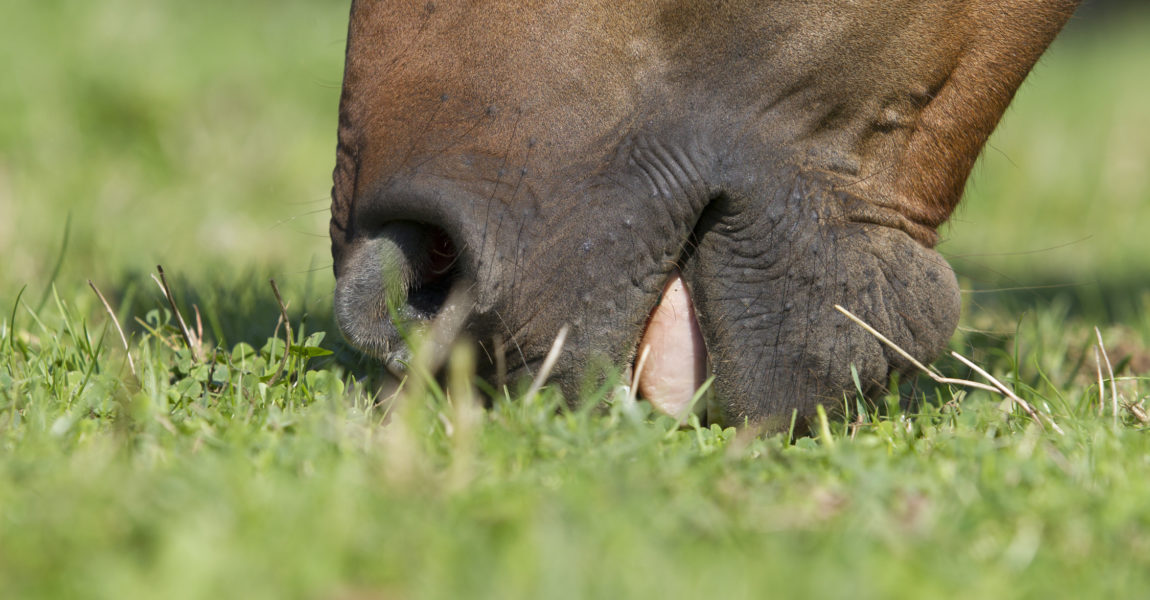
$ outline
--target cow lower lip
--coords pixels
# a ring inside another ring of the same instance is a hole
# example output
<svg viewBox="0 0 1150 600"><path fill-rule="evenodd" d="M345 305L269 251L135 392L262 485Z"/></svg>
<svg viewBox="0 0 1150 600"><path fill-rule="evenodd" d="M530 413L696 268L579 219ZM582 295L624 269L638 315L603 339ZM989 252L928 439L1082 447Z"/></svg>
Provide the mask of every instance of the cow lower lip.
<svg viewBox="0 0 1150 600"><path fill-rule="evenodd" d="M679 419L685 418L692 407L691 402L697 390L705 381L707 374L707 352L689 291L676 270L671 274L658 304L653 310L639 343L639 357L646 348L647 355L638 373L637 383L639 394L661 412Z"/></svg>

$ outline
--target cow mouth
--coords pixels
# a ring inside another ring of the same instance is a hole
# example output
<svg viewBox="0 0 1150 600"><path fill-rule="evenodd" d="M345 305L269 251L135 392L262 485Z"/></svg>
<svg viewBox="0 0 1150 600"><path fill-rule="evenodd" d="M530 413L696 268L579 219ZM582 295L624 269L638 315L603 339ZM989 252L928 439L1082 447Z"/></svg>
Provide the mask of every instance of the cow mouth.
<svg viewBox="0 0 1150 600"><path fill-rule="evenodd" d="M652 311L639 342L636 361L633 367L639 396L650 402L656 410L680 420L685 419L692 410L692 403L697 391L706 381L708 370L707 351L689 290L677 269L671 273L660 297Z"/></svg>

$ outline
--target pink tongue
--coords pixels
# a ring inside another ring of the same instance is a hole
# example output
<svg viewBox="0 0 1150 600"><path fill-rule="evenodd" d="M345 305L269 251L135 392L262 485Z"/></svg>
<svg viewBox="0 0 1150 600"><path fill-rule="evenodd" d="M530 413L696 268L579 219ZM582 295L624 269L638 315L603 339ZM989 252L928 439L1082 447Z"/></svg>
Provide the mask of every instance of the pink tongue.
<svg viewBox="0 0 1150 600"><path fill-rule="evenodd" d="M640 396L646 399L659 411L680 419L687 417L693 395L706 378L706 350L689 294L676 269L667 283L660 303L654 310L639 345L639 357L647 346L650 350L639 375L638 388Z"/></svg>

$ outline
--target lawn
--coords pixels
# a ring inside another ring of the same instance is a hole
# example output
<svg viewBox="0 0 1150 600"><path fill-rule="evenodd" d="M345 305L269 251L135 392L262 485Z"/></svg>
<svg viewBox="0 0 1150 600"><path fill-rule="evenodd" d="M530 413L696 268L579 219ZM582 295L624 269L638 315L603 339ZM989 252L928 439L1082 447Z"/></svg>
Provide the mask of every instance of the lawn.
<svg viewBox="0 0 1150 600"><path fill-rule="evenodd" d="M400 404L374 407L373 369L342 344L332 322L326 222L346 14L345 3L277 1L64 0L22 4L0 19L0 56L9 68L0 101L0 598L756 598L778 596L905 598L1133 597L1150 590L1150 441L1144 430L1150 351L1150 239L1140 228L1150 221L1150 79L1138 76L1150 62L1150 13L1124 12L1074 22L1023 88L975 172L965 201L939 247L959 271L967 310L951 345L1011 388L1039 414L1039 422L997 393L917 379L872 403L848 398L846 418L830 419L813 438L755 437L732 430L683 428L613 394L609 386L589 392L582 410L562 410L552 390L528 399L511 390L486 411L475 408L466 350L457 350L444 386L412 379ZM161 263L193 340L188 344L152 275ZM1100 389L1094 343L1101 334L1114 373ZM268 279L281 289L293 335L286 354L279 306ZM985 381L954 358L937 363L946 375ZM128 337L125 345L89 280L102 292Z"/></svg>

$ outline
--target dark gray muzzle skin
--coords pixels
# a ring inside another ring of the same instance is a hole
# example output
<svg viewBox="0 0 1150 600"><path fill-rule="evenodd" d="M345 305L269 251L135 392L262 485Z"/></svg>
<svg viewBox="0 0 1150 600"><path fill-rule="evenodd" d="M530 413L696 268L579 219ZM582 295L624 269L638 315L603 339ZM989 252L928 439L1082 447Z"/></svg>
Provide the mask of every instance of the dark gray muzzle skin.
<svg viewBox="0 0 1150 600"><path fill-rule="evenodd" d="M503 347L510 378L535 371L563 325L571 331L552 376L571 400L608 365L627 366L668 276L678 268L695 304L716 392L706 418L711 422L782 430L797 412L800 429L820 403L833 410L854 390L853 367L867 394L883 389L891 373L910 370L908 362L833 309L840 303L923 362L943 351L960 315L960 297L952 269L929 245L956 203L970 166L1023 76L1073 9L1073 3L1035 0L1002 32L976 19L981 2L855 2L814 19L809 3L731 3L719 8L656 2L575 2L540 8L495 2L484 6L409 7L361 0L353 4L330 225L336 274L335 312L341 330L351 343L396 369L408 357L401 330L451 315L487 358ZM998 40L972 54L975 31ZM481 367L481 376L494 377L495 359Z"/></svg>

